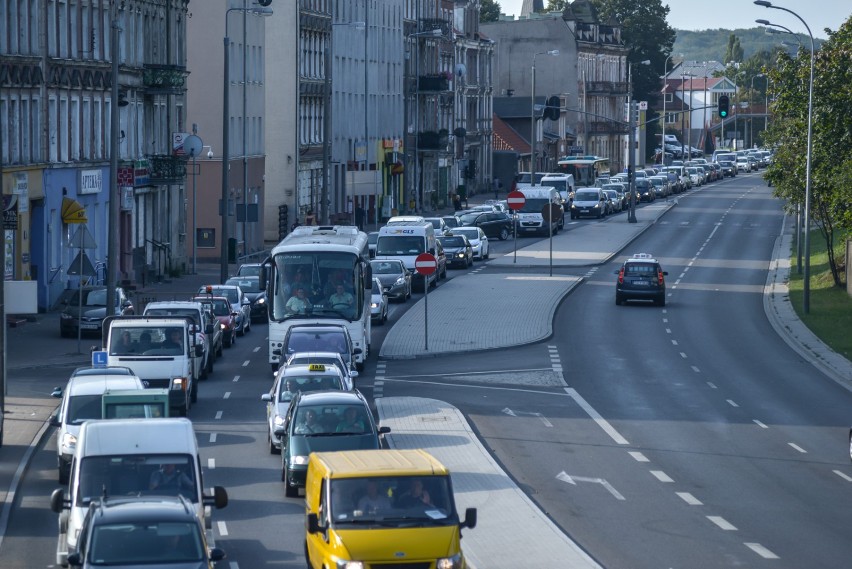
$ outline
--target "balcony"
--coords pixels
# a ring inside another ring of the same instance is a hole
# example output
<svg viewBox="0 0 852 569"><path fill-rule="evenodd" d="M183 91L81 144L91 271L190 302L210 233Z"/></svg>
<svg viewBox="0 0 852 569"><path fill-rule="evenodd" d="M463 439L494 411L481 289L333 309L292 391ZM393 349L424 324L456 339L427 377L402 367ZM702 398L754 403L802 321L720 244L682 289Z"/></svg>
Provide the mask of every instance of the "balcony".
<svg viewBox="0 0 852 569"><path fill-rule="evenodd" d="M166 155L149 155L147 157L149 164L149 183L156 185L176 184L183 183L187 172L185 157Z"/></svg>
<svg viewBox="0 0 852 569"><path fill-rule="evenodd" d="M419 21L419 28L418 32L429 32L435 29L440 29L443 36L447 36L449 29L449 23L445 20L438 18L421 18ZM440 36L435 38L428 38L431 39L440 39Z"/></svg>
<svg viewBox="0 0 852 569"><path fill-rule="evenodd" d="M433 75L418 76L418 91L423 92L445 92L451 90L451 83L448 77L443 74L437 74Z"/></svg>
<svg viewBox="0 0 852 569"><path fill-rule="evenodd" d="M585 85L587 95L601 95L622 96L626 96L628 92L628 86L626 82L600 81L587 81Z"/></svg>
<svg viewBox="0 0 852 569"><path fill-rule="evenodd" d="M443 131L426 131L418 133L418 138L417 143L418 151L437 151L446 149L448 142L448 132L441 130Z"/></svg>
<svg viewBox="0 0 852 569"><path fill-rule="evenodd" d="M589 132L592 134L626 134L628 131L627 125L618 122L610 121L593 121L589 123Z"/></svg>
<svg viewBox="0 0 852 569"><path fill-rule="evenodd" d="M185 92L185 81L188 73L185 67L173 65L144 64L143 69L143 83L146 94L181 94Z"/></svg>

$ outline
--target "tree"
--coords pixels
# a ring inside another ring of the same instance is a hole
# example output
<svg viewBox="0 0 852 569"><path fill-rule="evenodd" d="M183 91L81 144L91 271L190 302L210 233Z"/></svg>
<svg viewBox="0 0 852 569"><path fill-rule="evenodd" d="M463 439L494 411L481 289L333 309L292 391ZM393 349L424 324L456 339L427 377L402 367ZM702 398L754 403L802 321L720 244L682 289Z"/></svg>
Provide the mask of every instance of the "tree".
<svg viewBox="0 0 852 569"><path fill-rule="evenodd" d="M849 54L852 49L852 17L835 32L829 32L829 38L815 55L812 115L813 119L812 138L810 200L811 221L815 224L826 243L829 267L834 284L839 287L844 286L834 245L852 232L852 152L852 69L849 65ZM808 98L810 52L803 48L794 59L783 51L778 54L777 67L769 71L774 98L771 123L767 136L768 143L776 149L773 161L764 177L775 186L774 195L786 200L788 211L804 205L806 182Z"/></svg>
<svg viewBox="0 0 852 569"><path fill-rule="evenodd" d="M728 40L724 59L723 63L727 64L731 62L742 62L744 54L743 48L741 47L740 40L735 34L730 34Z"/></svg>
<svg viewBox="0 0 852 569"><path fill-rule="evenodd" d="M630 50L628 60L633 63L632 79L634 100L644 100L649 102L649 107L655 107L661 88L660 77L664 74L665 60L671 53L677 32L666 22L670 7L663 5L661 0L644 0L640 2L633 0L590 0L597 9L599 20L604 23L613 18L620 23L622 40ZM661 131L659 121L655 121L646 129L646 145L650 156L657 144L657 133ZM656 112L649 112L648 120L656 118ZM638 65L643 60L650 60L650 65Z"/></svg>
<svg viewBox="0 0 852 569"><path fill-rule="evenodd" d="M495 0L481 0L480 5L480 22L494 22L498 21L501 14L501 5Z"/></svg>
<svg viewBox="0 0 852 569"><path fill-rule="evenodd" d="M547 12L563 11L568 3L568 0L548 0L548 4L546 8Z"/></svg>

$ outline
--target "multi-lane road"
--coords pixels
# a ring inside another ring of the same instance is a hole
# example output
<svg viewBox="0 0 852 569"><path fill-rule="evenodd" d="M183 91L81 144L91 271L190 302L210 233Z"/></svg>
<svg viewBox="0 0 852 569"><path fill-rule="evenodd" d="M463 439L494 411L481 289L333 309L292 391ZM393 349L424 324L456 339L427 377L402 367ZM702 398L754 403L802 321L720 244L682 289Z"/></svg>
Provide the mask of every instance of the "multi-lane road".
<svg viewBox="0 0 852 569"><path fill-rule="evenodd" d="M561 271L586 278L557 309L553 336L544 342L500 351L385 362L382 396L426 396L448 401L463 411L487 448L536 503L604 567L629 569L681 567L843 567L852 556L848 527L852 475L845 444L852 393L824 377L787 346L768 323L763 308L764 286L773 246L782 226L781 208L757 175L723 181L679 198L679 203L622 253L653 252L668 272L668 306L614 305L614 273L619 263ZM286 499L279 476L280 458L268 453L261 395L270 386L265 327L257 325L216 363L216 373L201 385L198 404L190 411L202 449L206 484L228 487L230 506L215 513L216 533L232 567L303 567L304 508L301 499ZM51 436L37 451L24 478L0 553L0 566L9 569L53 566L57 516L48 509L48 495L56 487L55 442ZM389 326L374 328L374 352L357 384L370 397L378 347L408 304L392 304ZM36 395L64 382L70 370L56 368L14 376ZM493 244L498 254L512 251L510 241ZM51 336L47 345L69 342ZM602 223L623 223L622 215Z"/></svg>

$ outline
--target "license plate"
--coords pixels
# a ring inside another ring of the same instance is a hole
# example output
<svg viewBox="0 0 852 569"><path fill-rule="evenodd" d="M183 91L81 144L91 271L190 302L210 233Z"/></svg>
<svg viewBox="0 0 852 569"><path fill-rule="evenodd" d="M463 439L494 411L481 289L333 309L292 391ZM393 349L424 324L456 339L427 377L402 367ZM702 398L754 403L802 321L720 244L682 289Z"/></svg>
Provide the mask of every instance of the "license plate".
<svg viewBox="0 0 852 569"><path fill-rule="evenodd" d="M95 330L99 328L99 324L83 323L81 325L80 323L80 328L86 330Z"/></svg>
<svg viewBox="0 0 852 569"><path fill-rule="evenodd" d="M588 212L589 210L589 208L581 208L580 212Z"/></svg>
<svg viewBox="0 0 852 569"><path fill-rule="evenodd" d="M632 284L636 286L649 286L650 284L648 281L640 280L636 281L633 281Z"/></svg>

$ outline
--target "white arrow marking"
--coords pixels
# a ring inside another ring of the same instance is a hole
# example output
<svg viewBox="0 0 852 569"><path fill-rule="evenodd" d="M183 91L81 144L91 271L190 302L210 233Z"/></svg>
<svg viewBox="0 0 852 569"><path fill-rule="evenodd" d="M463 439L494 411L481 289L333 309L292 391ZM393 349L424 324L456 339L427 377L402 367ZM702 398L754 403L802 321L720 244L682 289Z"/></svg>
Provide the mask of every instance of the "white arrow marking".
<svg viewBox="0 0 852 569"><path fill-rule="evenodd" d="M552 423L545 417L541 413L533 412L522 412L520 411L516 412L512 410L507 407L502 410L502 412L510 416L517 417L523 415L529 416L533 416L539 418L545 426L549 427L553 427Z"/></svg>
<svg viewBox="0 0 852 569"><path fill-rule="evenodd" d="M572 476L563 471L558 474L556 478L567 483L574 485L578 482L588 482L600 484L618 500L625 500L624 496L620 494L617 490L603 478L596 478Z"/></svg>

